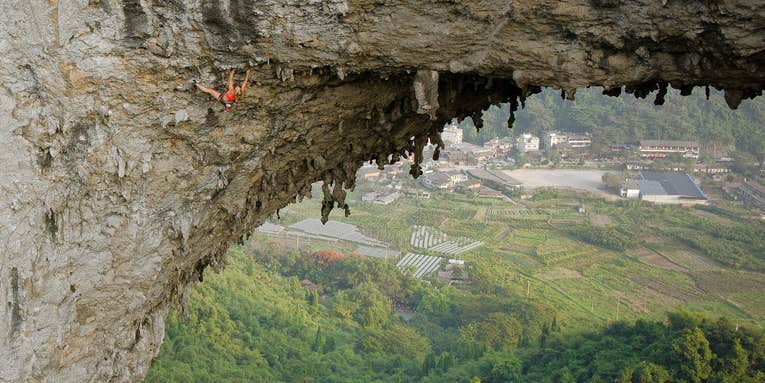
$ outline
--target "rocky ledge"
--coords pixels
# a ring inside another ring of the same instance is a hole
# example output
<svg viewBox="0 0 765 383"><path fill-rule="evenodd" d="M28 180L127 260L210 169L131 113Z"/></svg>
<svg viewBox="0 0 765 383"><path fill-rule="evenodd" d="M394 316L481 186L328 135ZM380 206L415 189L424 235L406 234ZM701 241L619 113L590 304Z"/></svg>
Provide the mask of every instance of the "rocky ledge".
<svg viewBox="0 0 765 383"><path fill-rule="evenodd" d="M416 162L410 172L417 177L422 148L428 141L440 143L438 128L450 118L478 113L492 103L509 102L516 108L543 86L559 88L571 100L577 88L596 85L612 96L624 91L646 98L652 91L658 104L669 86L688 92L696 85L725 89L727 102L734 109L742 99L761 95L765 83L765 3L761 1L591 0L299 0L9 0L0 2L0 260L0 382L105 382L140 381L162 342L164 317L170 305L183 304L190 283L200 279L206 266L223 266L223 251L284 205L309 195L311 182L324 181L323 217L335 207L346 209L345 192L353 187L354 171L366 160L381 165L407 156ZM252 69L252 86L230 113L191 86L191 79L220 86L229 69Z"/></svg>

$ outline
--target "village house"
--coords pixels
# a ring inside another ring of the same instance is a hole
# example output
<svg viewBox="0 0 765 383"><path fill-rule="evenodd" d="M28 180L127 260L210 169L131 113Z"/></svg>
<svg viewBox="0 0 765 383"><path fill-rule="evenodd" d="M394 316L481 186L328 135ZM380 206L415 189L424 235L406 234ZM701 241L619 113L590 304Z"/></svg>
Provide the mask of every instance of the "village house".
<svg viewBox="0 0 765 383"><path fill-rule="evenodd" d="M441 162L446 162L450 166L467 166L468 157L467 153L460 150L445 150L441 152L440 159Z"/></svg>
<svg viewBox="0 0 765 383"><path fill-rule="evenodd" d="M474 191L479 198L496 198L500 199L505 197L504 196L501 192L498 191L485 186L480 186L478 189L474 190Z"/></svg>
<svg viewBox="0 0 765 383"><path fill-rule="evenodd" d="M396 191L394 192L381 194L377 196L377 197L372 203L376 204L387 205L395 201L403 195L401 192Z"/></svg>
<svg viewBox="0 0 765 383"><path fill-rule="evenodd" d="M588 148L592 146L592 139L591 134L587 133L585 134L569 134L567 138L568 144L571 148Z"/></svg>
<svg viewBox="0 0 765 383"><path fill-rule="evenodd" d="M442 172L434 171L430 171L432 172L427 172L420 177L421 181L420 181L423 186L429 189L449 189L452 185L451 178L446 173Z"/></svg>
<svg viewBox="0 0 765 383"><path fill-rule="evenodd" d="M511 193L516 188L520 186L521 182L509 176L501 171L498 171L486 169L472 169L467 171L471 178L472 177L480 181L482 185L490 187L501 192Z"/></svg>
<svg viewBox="0 0 765 383"><path fill-rule="evenodd" d="M708 165L702 164L700 165L696 165L693 171L703 173L710 174L714 174L729 173L730 169L726 166L716 164L714 165Z"/></svg>
<svg viewBox="0 0 765 383"><path fill-rule="evenodd" d="M525 133L517 137L516 142L516 148L518 152L523 153L534 151L538 151L540 142L539 138L529 133Z"/></svg>
<svg viewBox="0 0 765 383"><path fill-rule="evenodd" d="M381 171L376 167L369 166L360 168L357 173L357 178L362 182L374 182L381 178Z"/></svg>
<svg viewBox="0 0 765 383"><path fill-rule="evenodd" d="M468 179L467 175L459 171L455 170L451 170L444 172L449 178L452 185L454 185L468 180Z"/></svg>
<svg viewBox="0 0 765 383"><path fill-rule="evenodd" d="M698 158L700 149L698 141L655 140L641 140L639 144L639 151L642 158L665 158L672 154L680 154L686 158Z"/></svg>
<svg viewBox="0 0 765 383"><path fill-rule="evenodd" d="M459 128L459 124L455 121L446 126L441 134L441 139L446 143L459 143L463 142L464 133L463 129Z"/></svg>
<svg viewBox="0 0 765 383"><path fill-rule="evenodd" d="M546 151L554 147L560 147L564 146L569 149L574 149L589 148L592 144L592 136L588 133L582 134L554 132L549 132L544 135L543 142Z"/></svg>
<svg viewBox="0 0 765 383"><path fill-rule="evenodd" d="M467 179L465 180L457 183L456 182L454 186L461 189L473 190L481 187L481 185L480 181L471 179Z"/></svg>
<svg viewBox="0 0 765 383"><path fill-rule="evenodd" d="M620 194L622 198L636 199L640 197L640 186L637 180L626 180L620 190Z"/></svg>
<svg viewBox="0 0 765 383"><path fill-rule="evenodd" d="M509 138L496 138L489 141L484 144L484 147L492 152L494 157L499 157L504 156L510 153L514 146L513 140Z"/></svg>
<svg viewBox="0 0 765 383"><path fill-rule="evenodd" d="M629 161L625 163L625 168L628 170L646 170L651 168L651 164L650 162L640 161Z"/></svg>

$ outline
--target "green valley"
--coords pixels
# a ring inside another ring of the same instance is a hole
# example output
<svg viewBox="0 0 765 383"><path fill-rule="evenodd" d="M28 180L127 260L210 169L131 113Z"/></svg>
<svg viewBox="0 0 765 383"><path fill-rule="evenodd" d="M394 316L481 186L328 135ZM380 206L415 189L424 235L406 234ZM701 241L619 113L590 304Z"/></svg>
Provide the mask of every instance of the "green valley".
<svg viewBox="0 0 765 383"><path fill-rule="evenodd" d="M204 282L193 290L186 314L174 311L168 320L166 342L146 381L381 382L575 382L762 381L765 370L765 295L765 223L754 219L731 219L732 206L707 207L654 206L640 201L609 201L581 192L541 189L528 199L480 199L470 194L434 192L431 198L403 197L388 205L361 202L361 196L375 187L362 184L349 198L353 214L342 221L356 226L363 235L388 243L390 249L442 257L443 253L413 246L413 228L422 226L449 236L481 241L481 245L452 257L465 261L465 278L445 283L434 274L417 279L395 268L396 261L358 255L358 243L285 235L255 233L244 245L231 248L228 267L221 273L206 272ZM311 200L285 208L271 223L286 227L318 215L321 201ZM683 358L702 358L690 365Z"/></svg>

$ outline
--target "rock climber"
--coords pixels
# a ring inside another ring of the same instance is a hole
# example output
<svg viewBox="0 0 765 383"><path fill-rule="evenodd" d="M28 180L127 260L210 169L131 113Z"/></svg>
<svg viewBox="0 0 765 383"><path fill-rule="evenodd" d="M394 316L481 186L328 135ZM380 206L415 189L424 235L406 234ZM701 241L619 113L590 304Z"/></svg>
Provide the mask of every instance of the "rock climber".
<svg viewBox="0 0 765 383"><path fill-rule="evenodd" d="M228 86L227 90L223 93L207 87L195 82L196 87L200 90L211 95L224 106L226 112L228 112L236 100L238 95L244 95L249 80L250 70L246 71L245 78L240 86L234 86L234 80L235 70L232 69L229 76Z"/></svg>

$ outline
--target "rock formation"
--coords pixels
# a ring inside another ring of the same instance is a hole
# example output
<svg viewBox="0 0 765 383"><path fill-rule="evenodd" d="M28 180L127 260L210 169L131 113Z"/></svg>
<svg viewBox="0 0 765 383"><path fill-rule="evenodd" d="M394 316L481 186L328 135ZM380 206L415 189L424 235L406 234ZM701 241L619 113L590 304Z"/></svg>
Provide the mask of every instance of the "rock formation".
<svg viewBox="0 0 765 383"><path fill-rule="evenodd" d="M427 141L440 142L438 127L454 116L474 115L494 102L511 102L515 108L543 85L557 88L572 99L576 88L599 84L612 96L624 90L642 98L657 89L657 104L668 87L712 86L724 89L732 109L743 99L760 95L765 84L765 7L764 1L532 0L5 0L0 2L0 293L0 382L107 382L140 381L162 342L164 317L170 305L183 304L189 284L200 279L206 266L222 266L224 250L284 205L308 195L312 181L325 181L323 215L336 206L346 209L344 189L352 188L355 170L366 160L381 165L408 156L418 162ZM251 68L254 81L247 95L228 114L206 95L193 91L190 79L222 84L229 68Z"/></svg>

